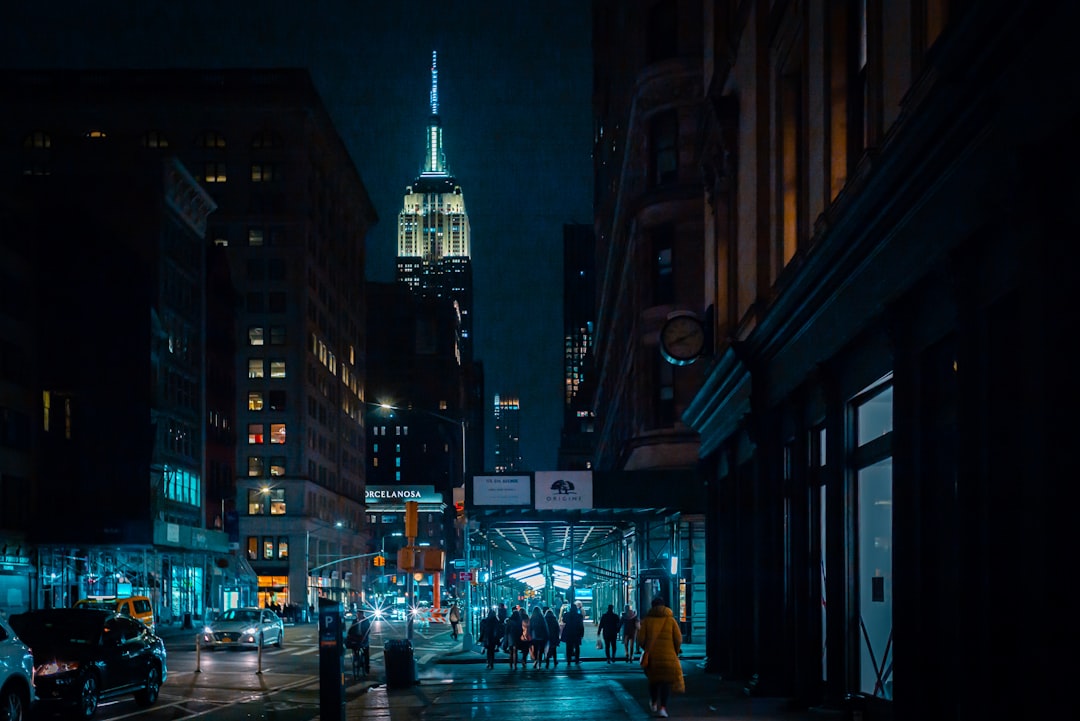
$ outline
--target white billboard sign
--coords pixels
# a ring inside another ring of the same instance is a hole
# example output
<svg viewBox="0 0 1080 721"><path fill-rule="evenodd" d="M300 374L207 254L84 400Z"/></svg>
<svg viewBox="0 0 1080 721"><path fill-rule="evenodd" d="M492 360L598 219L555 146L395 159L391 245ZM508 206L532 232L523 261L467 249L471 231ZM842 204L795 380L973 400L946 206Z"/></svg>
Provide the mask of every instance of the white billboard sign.
<svg viewBox="0 0 1080 721"><path fill-rule="evenodd" d="M531 504L530 485L530 478L526 475L506 476L473 476L473 504L477 506L522 506L527 507Z"/></svg>
<svg viewBox="0 0 1080 721"><path fill-rule="evenodd" d="M592 471L536 471L535 476L535 509L540 510L568 510L589 509L593 508L593 482Z"/></svg>

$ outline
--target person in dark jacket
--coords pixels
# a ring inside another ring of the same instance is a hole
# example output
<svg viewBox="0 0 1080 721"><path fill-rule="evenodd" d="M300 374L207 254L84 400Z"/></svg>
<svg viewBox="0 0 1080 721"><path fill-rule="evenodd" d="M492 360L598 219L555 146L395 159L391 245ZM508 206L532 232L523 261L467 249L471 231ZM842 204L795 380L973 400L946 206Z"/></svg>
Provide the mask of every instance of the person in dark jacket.
<svg viewBox="0 0 1080 721"><path fill-rule="evenodd" d="M553 661L556 668L558 664L557 652L560 641L561 629L558 620L553 612L549 607L545 607L544 612L544 617L547 625L548 637L548 643L546 653L544 660L546 669Z"/></svg>
<svg viewBox="0 0 1080 721"><path fill-rule="evenodd" d="M485 648L487 656L487 668L491 670L494 666L495 651L499 648L503 637L504 627L499 623L495 609L490 609L487 617L480 623L480 640L483 647Z"/></svg>
<svg viewBox="0 0 1080 721"><path fill-rule="evenodd" d="M636 635L640 625L640 619L635 611L630 605L626 605L623 613L620 618L621 630L625 653L625 658L626 662L632 661L635 654L634 646L636 641Z"/></svg>
<svg viewBox="0 0 1080 721"><path fill-rule="evenodd" d="M570 605L563 618L562 640L566 648L566 660L568 665L574 662L580 666L580 648L584 633L584 619L580 608L576 603Z"/></svg>
<svg viewBox="0 0 1080 721"><path fill-rule="evenodd" d="M509 655L509 666L514 671L518 666L520 653L522 664L527 659L528 641L522 639L525 634L520 610L515 608L506 621L504 638Z"/></svg>
<svg viewBox="0 0 1080 721"><path fill-rule="evenodd" d="M506 623L508 616L508 611L505 603L499 602L497 609L497 617L501 625L505 628ZM505 652L508 650L508 638L504 633L501 649Z"/></svg>
<svg viewBox="0 0 1080 721"><path fill-rule="evenodd" d="M533 668L538 669L545 653L547 645L547 623L539 606L534 606L533 610L528 621L528 632L531 643L531 650L533 661Z"/></svg>
<svg viewBox="0 0 1080 721"><path fill-rule="evenodd" d="M620 627L620 620L618 614L614 613L614 604L609 604L605 613L601 616L597 625L597 634L598 638L602 637L604 646L606 662L611 664L615 661L617 641Z"/></svg>

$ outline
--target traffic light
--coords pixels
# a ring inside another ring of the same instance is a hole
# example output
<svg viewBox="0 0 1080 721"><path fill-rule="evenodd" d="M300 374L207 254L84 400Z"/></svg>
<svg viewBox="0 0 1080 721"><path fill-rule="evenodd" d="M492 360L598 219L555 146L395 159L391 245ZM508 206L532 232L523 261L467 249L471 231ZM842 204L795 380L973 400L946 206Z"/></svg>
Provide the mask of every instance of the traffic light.
<svg viewBox="0 0 1080 721"><path fill-rule="evenodd" d="M405 504L405 536L409 539L415 539L418 533L418 502L414 501L407 501Z"/></svg>
<svg viewBox="0 0 1080 721"><path fill-rule="evenodd" d="M374 566L381 567L385 566L386 560L384 556L380 555L375 555L373 562Z"/></svg>

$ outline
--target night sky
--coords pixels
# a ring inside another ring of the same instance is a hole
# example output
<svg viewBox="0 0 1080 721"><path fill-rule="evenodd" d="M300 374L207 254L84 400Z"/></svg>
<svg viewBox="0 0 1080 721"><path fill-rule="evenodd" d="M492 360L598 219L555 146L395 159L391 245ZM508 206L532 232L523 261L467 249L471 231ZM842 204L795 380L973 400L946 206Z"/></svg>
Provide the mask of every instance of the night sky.
<svg viewBox="0 0 1080 721"><path fill-rule="evenodd" d="M380 221L368 236L368 279L393 280L397 217L405 188L420 171L428 119L431 51L438 51L440 109L447 161L462 187L471 224L475 303L475 357L484 364L488 410L495 392L522 399L522 453L526 470L555 470L562 409L561 253L563 223L591 223L591 19L587 0L365 2L361 0L226 0L51 2L5 4L5 20L0 25L0 65L7 67L307 67L373 199ZM486 466L492 467L493 447L489 421Z"/></svg>

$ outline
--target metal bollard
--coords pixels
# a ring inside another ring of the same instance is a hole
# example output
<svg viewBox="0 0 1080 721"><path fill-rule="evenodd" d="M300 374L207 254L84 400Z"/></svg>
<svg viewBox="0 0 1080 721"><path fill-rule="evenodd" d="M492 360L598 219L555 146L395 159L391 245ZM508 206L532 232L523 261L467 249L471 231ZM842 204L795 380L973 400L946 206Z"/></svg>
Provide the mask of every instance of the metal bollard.
<svg viewBox="0 0 1080 721"><path fill-rule="evenodd" d="M197 634L195 638L196 660L195 673L201 673L201 636Z"/></svg>
<svg viewBox="0 0 1080 721"><path fill-rule="evenodd" d="M258 639L258 667L256 672L257 676L262 674L262 666L263 644L263 635L264 634L260 633Z"/></svg>

